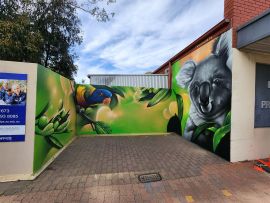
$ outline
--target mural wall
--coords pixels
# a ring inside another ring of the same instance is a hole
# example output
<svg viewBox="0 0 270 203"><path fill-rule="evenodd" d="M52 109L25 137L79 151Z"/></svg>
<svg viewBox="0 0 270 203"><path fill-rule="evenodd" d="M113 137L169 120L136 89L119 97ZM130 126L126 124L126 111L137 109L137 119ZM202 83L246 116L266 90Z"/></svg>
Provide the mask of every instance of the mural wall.
<svg viewBox="0 0 270 203"><path fill-rule="evenodd" d="M175 101L175 96L170 89L139 88L131 87L113 87L101 86L81 85L77 85L75 94L76 108L78 113L77 120L77 131L79 135L90 134L109 134L132 133L153 133L157 132L160 133L170 131L174 128L173 122L179 121L177 115L177 104Z"/></svg>
<svg viewBox="0 0 270 203"><path fill-rule="evenodd" d="M195 51L173 64L172 68L173 72L172 88L176 95L182 99L183 103L183 109L181 119L181 131L181 135L188 140L197 144L229 160L230 158L230 129L231 125L230 121L231 99L231 84L232 52L231 31L228 31L217 38L212 40Z"/></svg>
<svg viewBox="0 0 270 203"><path fill-rule="evenodd" d="M175 132L187 139L229 160L230 156L230 141L231 77L232 59L231 30L209 42L187 56L174 63L172 67L173 72L172 89L163 89L128 87L113 87L89 85L75 85L69 80L41 66L38 67L35 133L34 158L34 172L38 171L45 164L76 135L87 135L137 133L154 133Z"/></svg>
<svg viewBox="0 0 270 203"><path fill-rule="evenodd" d="M48 161L76 135L76 112L73 97L73 82L72 82L64 77L39 65L38 67L37 78L36 116L35 129L34 159L34 165L33 169L35 173L37 171Z"/></svg>
<svg viewBox="0 0 270 203"><path fill-rule="evenodd" d="M37 76L37 91L35 131L34 158L34 165L33 169L35 173L40 169L62 148L76 135L89 135L110 134L133 133L161 133L175 131L180 133L178 127L181 119L178 118L178 110L175 93L168 89L141 88L129 87L113 87L85 85L74 85L74 83L58 74L39 65Z"/></svg>

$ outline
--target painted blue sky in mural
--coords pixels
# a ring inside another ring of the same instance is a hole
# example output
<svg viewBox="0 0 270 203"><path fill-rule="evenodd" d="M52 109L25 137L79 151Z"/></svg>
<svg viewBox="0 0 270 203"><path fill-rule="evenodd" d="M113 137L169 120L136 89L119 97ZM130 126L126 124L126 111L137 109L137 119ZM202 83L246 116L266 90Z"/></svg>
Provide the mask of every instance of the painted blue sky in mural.
<svg viewBox="0 0 270 203"><path fill-rule="evenodd" d="M133 0L117 0L116 4L112 4L107 8L116 13L115 17L110 21L105 23L97 22L89 15L79 11L79 15L82 23L83 36L84 40L81 46L76 48L79 58L76 63L79 69L77 74L76 81L80 83L82 79L87 79L86 74L119 73L143 73L153 70L161 65L174 55L217 23L223 19L223 0Z"/></svg>

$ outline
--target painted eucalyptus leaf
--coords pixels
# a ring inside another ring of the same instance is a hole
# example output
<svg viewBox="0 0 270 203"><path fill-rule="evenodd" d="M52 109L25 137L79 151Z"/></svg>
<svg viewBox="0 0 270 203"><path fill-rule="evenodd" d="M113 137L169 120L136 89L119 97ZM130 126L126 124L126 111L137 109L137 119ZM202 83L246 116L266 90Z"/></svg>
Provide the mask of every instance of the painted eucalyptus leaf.
<svg viewBox="0 0 270 203"><path fill-rule="evenodd" d="M156 94L162 89L158 89L152 88L152 92L155 94Z"/></svg>
<svg viewBox="0 0 270 203"><path fill-rule="evenodd" d="M155 95L149 102L147 106L147 107L151 107L168 98L171 96L171 90L165 89L161 89L161 90L156 93L158 94L155 94Z"/></svg>
<svg viewBox="0 0 270 203"><path fill-rule="evenodd" d="M118 99L116 95L114 94L112 94L111 101L109 105L110 109L114 109L118 104Z"/></svg>
<svg viewBox="0 0 270 203"><path fill-rule="evenodd" d="M56 114L50 119L49 123L54 123L56 121L60 121L61 119L61 117L59 113L57 114Z"/></svg>
<svg viewBox="0 0 270 203"><path fill-rule="evenodd" d="M56 129L57 129L60 123L58 122L60 121L55 121L53 124L53 128Z"/></svg>
<svg viewBox="0 0 270 203"><path fill-rule="evenodd" d="M149 90L147 89L149 88L143 87L141 89L142 92L147 91Z"/></svg>
<svg viewBox="0 0 270 203"><path fill-rule="evenodd" d="M229 124L224 126L223 126L216 131L213 137L213 151L215 152L220 142L224 136L230 132L231 128L231 124Z"/></svg>
<svg viewBox="0 0 270 203"><path fill-rule="evenodd" d="M123 93L124 97L125 95L125 94L127 91L126 87L122 86L117 86L114 88L116 88ZM121 95L120 94L120 96L121 96Z"/></svg>
<svg viewBox="0 0 270 203"><path fill-rule="evenodd" d="M55 131L59 133L62 132L63 132L67 129L70 122L70 120L66 120L65 122L58 126L55 130Z"/></svg>
<svg viewBox="0 0 270 203"><path fill-rule="evenodd" d="M39 119L40 117L44 115L44 114L48 109L50 105L50 102L48 102L44 107L40 113L36 116L36 119Z"/></svg>
<svg viewBox="0 0 270 203"><path fill-rule="evenodd" d="M99 121L94 123L95 129L95 130L97 133L98 134L111 134L112 132L112 131L109 125L103 122Z"/></svg>
<svg viewBox="0 0 270 203"><path fill-rule="evenodd" d="M61 113L60 114L61 118L64 118L68 112L66 111L64 110L66 109L62 109Z"/></svg>
<svg viewBox="0 0 270 203"><path fill-rule="evenodd" d="M85 113L89 118L94 119L95 119L98 109L98 107L88 107L85 111Z"/></svg>
<svg viewBox="0 0 270 203"><path fill-rule="evenodd" d="M54 129L52 129L54 128L50 129L44 132L42 132L42 136L49 136L53 134L54 134Z"/></svg>
<svg viewBox="0 0 270 203"><path fill-rule="evenodd" d="M157 93L158 89L157 91L153 88L148 88L148 91L151 93Z"/></svg>
<svg viewBox="0 0 270 203"><path fill-rule="evenodd" d="M181 95L177 94L174 92L176 97L176 99L178 110L178 117L181 122L183 115L183 100Z"/></svg>
<svg viewBox="0 0 270 203"><path fill-rule="evenodd" d="M140 102L144 101L148 101L152 99L155 95L154 93L149 93L145 94L142 94L146 96L142 96L138 101Z"/></svg>
<svg viewBox="0 0 270 203"><path fill-rule="evenodd" d="M116 87L111 87L113 93L118 94L120 96L124 98L125 97L124 93L120 88Z"/></svg>
<svg viewBox="0 0 270 203"><path fill-rule="evenodd" d="M150 94L148 90L144 90L146 91L141 91L140 96L140 98L142 98Z"/></svg>
<svg viewBox="0 0 270 203"><path fill-rule="evenodd" d="M216 127L211 127L206 129L208 129L208 130L214 133L218 130L217 129Z"/></svg>
<svg viewBox="0 0 270 203"><path fill-rule="evenodd" d="M141 91L141 95L144 96L145 94L145 96L151 93L150 92L148 89L144 89L146 90Z"/></svg>
<svg viewBox="0 0 270 203"><path fill-rule="evenodd" d="M207 122L209 123L204 123L200 125L197 127L196 128L196 129L193 134L192 137L191 141L193 142L196 141L199 136L206 130L211 127L214 127L215 126L215 122Z"/></svg>
<svg viewBox="0 0 270 203"><path fill-rule="evenodd" d="M231 123L231 112L229 112L226 116L226 117L223 123L223 126L227 125Z"/></svg>
<svg viewBox="0 0 270 203"><path fill-rule="evenodd" d="M56 137L52 136L48 136L46 137L45 137L48 142L49 144L50 142L50 145L58 149L60 149L64 146Z"/></svg>
<svg viewBox="0 0 270 203"><path fill-rule="evenodd" d="M69 117L70 115L69 111L70 113L70 111L69 109L68 111L62 114L61 115L60 124L64 123Z"/></svg>
<svg viewBox="0 0 270 203"><path fill-rule="evenodd" d="M79 113L82 117L84 119L89 123L94 123L94 122L89 116L85 114L85 111L80 111Z"/></svg>
<svg viewBox="0 0 270 203"><path fill-rule="evenodd" d="M49 123L41 132L41 135L44 136L52 135L54 132L54 130L53 125L54 127L53 123Z"/></svg>

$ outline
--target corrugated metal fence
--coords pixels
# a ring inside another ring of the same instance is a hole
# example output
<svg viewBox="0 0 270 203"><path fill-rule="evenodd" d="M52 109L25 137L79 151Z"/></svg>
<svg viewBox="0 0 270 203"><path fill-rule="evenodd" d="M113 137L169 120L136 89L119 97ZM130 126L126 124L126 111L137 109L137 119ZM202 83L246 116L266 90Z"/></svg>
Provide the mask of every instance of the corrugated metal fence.
<svg viewBox="0 0 270 203"><path fill-rule="evenodd" d="M98 85L115 86L128 86L139 87L160 88L168 88L168 75L166 74L141 74L117 75L105 75L97 74L99 75L93 74L95 75L87 75L90 80L90 84Z"/></svg>

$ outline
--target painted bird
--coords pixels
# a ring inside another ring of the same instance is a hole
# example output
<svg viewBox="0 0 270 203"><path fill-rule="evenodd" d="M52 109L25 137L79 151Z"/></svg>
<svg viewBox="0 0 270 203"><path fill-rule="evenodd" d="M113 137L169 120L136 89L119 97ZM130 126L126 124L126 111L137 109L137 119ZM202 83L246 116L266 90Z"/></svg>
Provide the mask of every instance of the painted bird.
<svg viewBox="0 0 270 203"><path fill-rule="evenodd" d="M85 108L96 104L103 104L107 105L110 104L111 100L112 94L111 92L105 89L98 89L90 85L78 85L76 88L76 92L75 97L78 105Z"/></svg>

